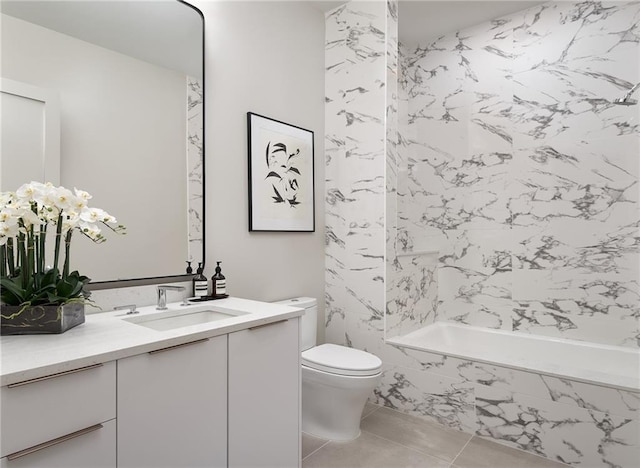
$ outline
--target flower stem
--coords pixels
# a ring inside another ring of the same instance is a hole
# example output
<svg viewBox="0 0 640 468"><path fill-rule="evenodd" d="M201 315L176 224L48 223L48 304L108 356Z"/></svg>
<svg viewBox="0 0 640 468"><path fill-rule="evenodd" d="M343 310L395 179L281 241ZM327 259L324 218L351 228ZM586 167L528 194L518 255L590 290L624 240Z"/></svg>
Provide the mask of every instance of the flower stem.
<svg viewBox="0 0 640 468"><path fill-rule="evenodd" d="M14 246L14 239L10 237L7 241L7 254L8 272L10 277L15 277L15 269Z"/></svg>
<svg viewBox="0 0 640 468"><path fill-rule="evenodd" d="M61 237L63 220L62 212L61 211L58 217L56 232L55 241L54 262L53 267L58 272L58 267L60 252Z"/></svg>
<svg viewBox="0 0 640 468"><path fill-rule="evenodd" d="M71 239L73 231L70 229L66 234L65 239L65 258L63 270L63 280L66 280L69 274L70 258L70 253Z"/></svg>
<svg viewBox="0 0 640 468"><path fill-rule="evenodd" d="M3 278L7 276L7 246L8 245L4 244L0 247L0 277L2 277Z"/></svg>
<svg viewBox="0 0 640 468"><path fill-rule="evenodd" d="M27 236L27 255L26 272L28 280L35 277L34 273L35 269L35 248L34 231L34 227L30 226Z"/></svg>
<svg viewBox="0 0 640 468"><path fill-rule="evenodd" d="M26 289L28 284L27 263L26 242L26 238L24 233L18 233L18 265L20 265L20 275L22 287L24 289Z"/></svg>
<svg viewBox="0 0 640 468"><path fill-rule="evenodd" d="M46 245L47 225L45 224L40 226L40 231L38 239L39 241L39 248L37 254L37 259L38 267L37 269L39 273L44 273L46 265L46 260L45 256L46 252Z"/></svg>

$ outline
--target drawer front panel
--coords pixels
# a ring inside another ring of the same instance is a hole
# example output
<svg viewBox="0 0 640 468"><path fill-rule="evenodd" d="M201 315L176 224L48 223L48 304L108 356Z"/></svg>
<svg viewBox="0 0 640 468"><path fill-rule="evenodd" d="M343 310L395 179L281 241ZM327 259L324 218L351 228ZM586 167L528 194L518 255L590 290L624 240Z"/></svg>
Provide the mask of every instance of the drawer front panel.
<svg viewBox="0 0 640 468"><path fill-rule="evenodd" d="M101 366L56 376L11 387L0 387L0 408L1 412L0 423L0 458L8 455L114 418L116 414L116 369L115 362L109 362Z"/></svg>
<svg viewBox="0 0 640 468"><path fill-rule="evenodd" d="M116 421L112 420L102 424L102 427L96 430L38 451L10 460L6 457L0 460L0 468L116 468Z"/></svg>

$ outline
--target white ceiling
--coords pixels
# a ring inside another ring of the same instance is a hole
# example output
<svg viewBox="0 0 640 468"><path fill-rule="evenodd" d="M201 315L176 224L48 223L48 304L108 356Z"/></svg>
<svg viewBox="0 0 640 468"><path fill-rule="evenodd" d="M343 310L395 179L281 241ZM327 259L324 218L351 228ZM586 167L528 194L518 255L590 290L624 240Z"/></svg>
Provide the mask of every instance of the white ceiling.
<svg viewBox="0 0 640 468"><path fill-rule="evenodd" d="M95 44L162 66L183 71L193 76L200 76L202 64L200 45L201 41L201 18L192 9L174 0L111 1L1 0L0 7L2 12ZM464 29L482 22L528 8L542 2L523 0L399 0L399 39L408 44L430 40L443 34ZM309 0L310 5L325 13L345 3L344 1L333 1Z"/></svg>
<svg viewBox="0 0 640 468"><path fill-rule="evenodd" d="M202 77L202 20L200 14L190 7L174 0L123 1L67 0L2 0L0 4L0 12L118 52L158 65L183 72L191 76Z"/></svg>
<svg viewBox="0 0 640 468"><path fill-rule="evenodd" d="M543 3L543 1L511 0L399 0L399 40L404 43L415 43L436 38L444 34L464 29L486 21L526 9L532 6ZM327 12L345 3L341 1L312 1L313 6L322 11Z"/></svg>

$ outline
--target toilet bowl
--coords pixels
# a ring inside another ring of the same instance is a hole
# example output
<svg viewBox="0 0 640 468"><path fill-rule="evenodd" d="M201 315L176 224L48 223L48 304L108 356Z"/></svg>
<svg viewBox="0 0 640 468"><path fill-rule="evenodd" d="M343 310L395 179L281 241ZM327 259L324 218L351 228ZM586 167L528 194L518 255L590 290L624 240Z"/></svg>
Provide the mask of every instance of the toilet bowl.
<svg viewBox="0 0 640 468"><path fill-rule="evenodd" d="M314 436L326 439L344 441L355 439L360 435L360 420L364 405L381 378L382 361L376 356L364 351L333 344L316 345L317 301L313 298L294 298L278 303L304 308L305 312L301 319L302 405L302 431Z"/></svg>

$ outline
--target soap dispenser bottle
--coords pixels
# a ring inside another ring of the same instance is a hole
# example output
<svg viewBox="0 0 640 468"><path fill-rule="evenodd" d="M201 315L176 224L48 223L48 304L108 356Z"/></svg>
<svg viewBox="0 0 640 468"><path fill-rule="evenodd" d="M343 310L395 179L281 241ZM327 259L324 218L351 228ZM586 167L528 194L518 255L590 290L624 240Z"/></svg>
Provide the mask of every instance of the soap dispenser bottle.
<svg viewBox="0 0 640 468"><path fill-rule="evenodd" d="M198 298L207 296L208 292L208 282L207 278L203 274L203 268L202 263L198 263L198 267L196 271L196 275L193 277L193 295Z"/></svg>
<svg viewBox="0 0 640 468"><path fill-rule="evenodd" d="M215 269L215 273L212 278L213 296L219 296L226 295L226 280L225 276L221 272L220 261L218 261Z"/></svg>

